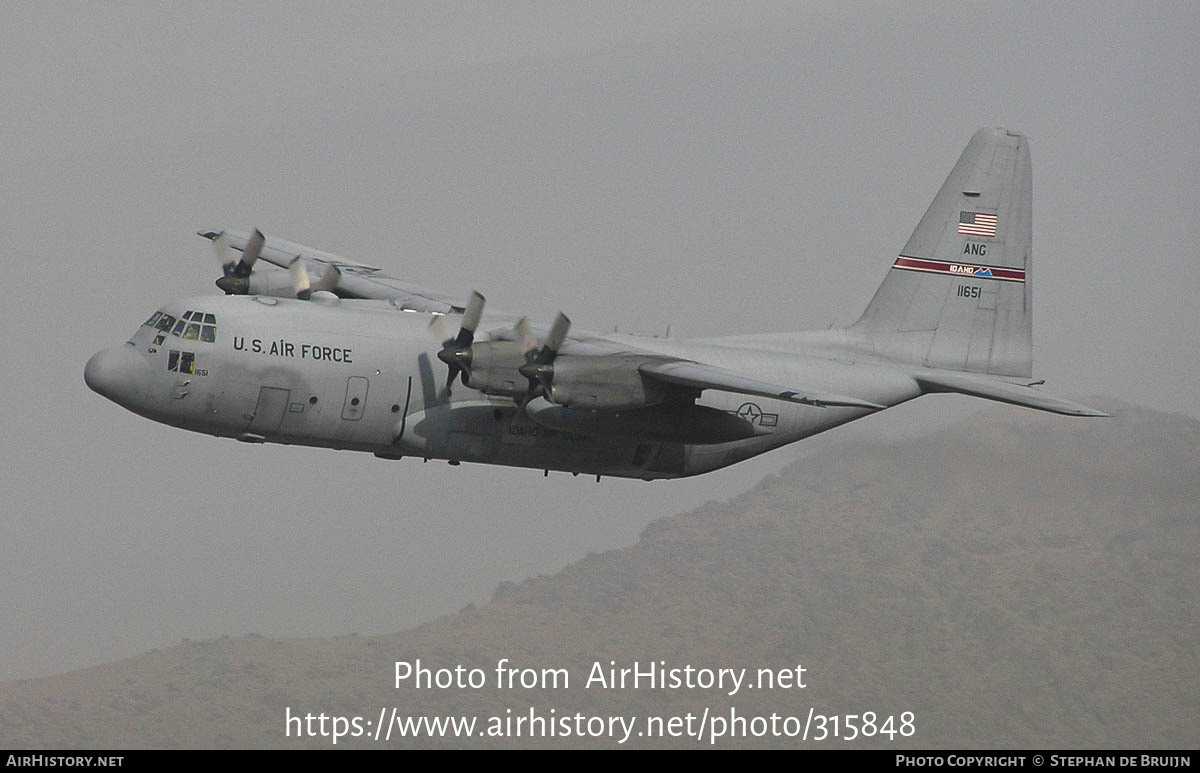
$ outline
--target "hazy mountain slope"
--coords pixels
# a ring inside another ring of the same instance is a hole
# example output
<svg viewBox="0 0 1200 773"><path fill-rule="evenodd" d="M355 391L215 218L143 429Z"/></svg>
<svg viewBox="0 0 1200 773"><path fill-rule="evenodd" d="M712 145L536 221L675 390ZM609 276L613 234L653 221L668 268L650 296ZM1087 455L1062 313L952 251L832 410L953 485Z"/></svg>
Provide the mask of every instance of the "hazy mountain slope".
<svg viewBox="0 0 1200 773"><path fill-rule="evenodd" d="M249 638L196 643L62 676L0 685L0 744L24 746L324 746L329 739L284 739L284 711L358 715L377 721L381 707L398 707L400 714L526 715L533 704L543 714L656 715L737 711L741 715L839 713L916 714L914 738L858 739L854 746L1193 746L1200 737L1200 616L1197 612L1200 533L1200 421L1107 401L1090 401L1117 414L1111 419L1073 420L1010 407L989 408L961 425L918 440L883 445L835 444L818 459L799 462L741 496L654 522L633 547L589 556L555 575L501 586L490 604L393 636L290 641ZM582 689L593 661L664 661L670 666L806 668L807 689L742 691L731 698L716 690ZM551 692L392 688L393 661L420 659L433 666L475 665L488 673L505 656L518 666L570 668L571 689ZM794 745L799 741L765 738L721 742L725 745ZM546 739L543 745L606 745L610 742ZM418 745L464 745L451 739L422 739ZM692 746L696 741L674 737L661 745Z"/></svg>

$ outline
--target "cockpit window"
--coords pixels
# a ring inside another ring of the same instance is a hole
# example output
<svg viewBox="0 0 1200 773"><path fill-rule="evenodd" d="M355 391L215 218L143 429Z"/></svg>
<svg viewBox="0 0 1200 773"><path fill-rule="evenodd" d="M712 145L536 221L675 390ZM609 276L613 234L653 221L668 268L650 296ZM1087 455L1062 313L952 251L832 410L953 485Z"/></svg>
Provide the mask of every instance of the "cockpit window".
<svg viewBox="0 0 1200 773"><path fill-rule="evenodd" d="M154 327L162 315L162 312L156 311L143 325Z"/></svg>
<svg viewBox="0 0 1200 773"><path fill-rule="evenodd" d="M160 317L155 324L155 328L160 331L169 332L177 320L172 316L164 313Z"/></svg>
<svg viewBox="0 0 1200 773"><path fill-rule="evenodd" d="M167 369L169 371L189 374L193 374L195 369L195 353L175 350L169 350Z"/></svg>
<svg viewBox="0 0 1200 773"><path fill-rule="evenodd" d="M170 331L172 335L181 337L186 340L201 340L205 342L215 342L216 318L215 314L187 310Z"/></svg>

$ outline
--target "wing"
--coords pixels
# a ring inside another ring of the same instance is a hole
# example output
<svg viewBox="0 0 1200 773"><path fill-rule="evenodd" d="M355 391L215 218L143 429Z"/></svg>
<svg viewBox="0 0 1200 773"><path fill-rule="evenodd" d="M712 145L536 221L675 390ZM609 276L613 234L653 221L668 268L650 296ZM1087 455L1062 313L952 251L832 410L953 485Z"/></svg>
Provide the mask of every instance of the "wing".
<svg viewBox="0 0 1200 773"><path fill-rule="evenodd" d="M389 300L401 308L422 312L463 313L466 308L453 298L387 275L379 268L258 232L202 231L198 234L215 242L220 253L226 248L243 252L242 260L235 266L231 256L222 258L226 274L217 284L227 292L286 295L310 290L309 274L320 277L310 288L335 292L339 297ZM620 384L645 377L667 391L682 389L700 391L708 389L782 400L814 406L850 407L876 411L886 406L852 397L828 393L792 385L779 385L753 379L726 369L681 358L675 358L593 336L576 334L565 340L566 327L558 341L566 344L562 352L576 363L587 359L589 371ZM512 318L513 325L490 330L476 347L486 347L495 356L516 358L505 364L505 371L517 371L526 360L523 350L494 349L498 343L517 342L531 334L544 341L548 332ZM495 380L499 383L518 386L512 396L520 398L526 394L526 376L513 372ZM259 259L289 272L251 272L255 261ZM552 378L547 370L539 374L531 371L530 379L543 379L548 387ZM472 382L488 384L482 372L472 375ZM493 320L510 321L510 314L493 315ZM447 352L449 359L466 356L460 353ZM544 366L557 354L552 352ZM529 332L520 333L523 324Z"/></svg>
<svg viewBox="0 0 1200 773"><path fill-rule="evenodd" d="M649 377L667 384L702 390L709 389L776 399L823 407L850 407L879 410L886 406L851 397L792 387L786 387L745 377L737 373L718 367L685 360L648 361L639 366L640 372Z"/></svg>
<svg viewBox="0 0 1200 773"><path fill-rule="evenodd" d="M403 308L427 312L463 312L461 300L388 275L378 267L358 262L327 252L271 236L262 236L259 232L223 231L198 231L199 235L244 253L243 263L231 269L231 263L226 263L226 279L245 264L241 283L229 282L220 286L228 292L273 295L292 295L292 281L286 274L277 272L251 274L250 269L257 258L284 269L292 269L297 259L302 260L307 273L319 277L313 289L325 289L345 298L391 300ZM256 234L262 243L254 244Z"/></svg>

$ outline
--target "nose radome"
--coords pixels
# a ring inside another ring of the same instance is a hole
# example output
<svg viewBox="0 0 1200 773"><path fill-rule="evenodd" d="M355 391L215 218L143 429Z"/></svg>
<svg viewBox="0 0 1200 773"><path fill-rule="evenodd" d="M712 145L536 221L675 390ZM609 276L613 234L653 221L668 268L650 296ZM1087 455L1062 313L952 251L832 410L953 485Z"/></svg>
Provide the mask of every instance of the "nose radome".
<svg viewBox="0 0 1200 773"><path fill-rule="evenodd" d="M149 365L144 357L134 349L132 345L125 344L100 351L93 355L85 366L84 377L86 384L94 391L126 407L133 407L142 400L146 382L150 375Z"/></svg>

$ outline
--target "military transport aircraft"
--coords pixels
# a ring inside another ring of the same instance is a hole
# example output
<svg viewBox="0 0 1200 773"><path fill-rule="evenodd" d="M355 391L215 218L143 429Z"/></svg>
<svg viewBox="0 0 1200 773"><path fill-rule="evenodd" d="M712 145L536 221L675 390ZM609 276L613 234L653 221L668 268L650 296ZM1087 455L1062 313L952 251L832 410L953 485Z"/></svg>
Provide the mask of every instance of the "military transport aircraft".
<svg viewBox="0 0 1200 773"><path fill-rule="evenodd" d="M224 269L216 283L227 295L191 297L156 310L125 344L98 352L86 364L84 379L93 390L141 416L182 428L253 443L271 442L367 451L386 459L409 457L493 464L651 480L695 475L727 466L927 393L960 393L1069 415L1101 417L1103 413L1032 389L1032 359L1031 162L1026 137L1003 128L977 131L857 323L841 329L687 340L577 331L561 312L548 326L489 309L477 291L464 300L389 277L381 269L255 232L205 231L199 234L213 241Z"/></svg>

